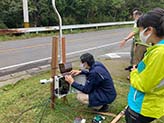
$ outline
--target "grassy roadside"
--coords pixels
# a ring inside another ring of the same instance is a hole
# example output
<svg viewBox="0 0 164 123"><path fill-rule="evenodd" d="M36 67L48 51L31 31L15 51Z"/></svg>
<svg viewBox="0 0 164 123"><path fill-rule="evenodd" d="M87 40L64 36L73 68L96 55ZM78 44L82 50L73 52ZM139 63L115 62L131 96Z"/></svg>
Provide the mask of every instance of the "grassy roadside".
<svg viewBox="0 0 164 123"><path fill-rule="evenodd" d="M0 89L0 101L1 99L0 108L0 119L1 123L9 123L13 122L13 123L17 122L30 123L35 123L40 122L40 120L44 123L72 123L76 116L77 117L81 117L87 119L88 123L96 115L94 114L88 113L82 110L88 110L87 107L79 103L76 99L75 94L72 94L68 96L67 97L69 103L67 104L62 103L62 99L57 99L56 102L56 109L52 111L49 107L49 90L50 84L44 85L39 84L39 80L44 78L48 78L49 76L49 72L47 72L39 75L26 80L22 80L20 81L14 85L9 85L4 87ZM119 84L118 80L115 84L118 94L117 99L114 104L110 105L111 111L112 112L116 114L122 110L126 104L126 95L128 90L128 86L123 84ZM111 121L112 117L106 117L105 123ZM46 108L46 110L44 114L42 118L42 115L43 111L44 113L44 108ZM123 118L120 123L124 123L124 119Z"/></svg>
<svg viewBox="0 0 164 123"><path fill-rule="evenodd" d="M58 34L58 32L54 31L50 31L52 32L44 32L34 33L30 33L15 35L0 35L0 42L2 42L10 40L26 39L30 38L39 37L55 36L59 35ZM117 26L103 27L95 28L81 29L67 30L63 30L63 34L73 34L77 33L90 32L95 31L106 30L113 29L122 28L131 27L131 25L119 25L121 26Z"/></svg>
<svg viewBox="0 0 164 123"><path fill-rule="evenodd" d="M48 72L44 72L27 79L22 80L13 85L8 85L1 88L0 89L0 119L1 123L56 123L72 123L75 118L76 117L80 117L85 118L87 122L85 123L90 123L93 118L95 114L85 112L85 111L82 110L91 110L86 107L86 106L81 104L76 100L76 96L75 94L71 94L67 96L68 102L68 104L64 104L61 98L56 100L55 110L51 110L49 106L50 89L50 85L49 84L41 85L39 82L40 79L47 79L51 76L49 70ZM110 112L117 114L126 106L126 101L127 95L129 88L129 83L126 79L126 76L129 74L122 69L128 64L127 60L101 60L109 70L114 80L114 83L117 90L118 95L114 103L110 105ZM106 118L103 123L109 123L112 119L112 117L106 116L105 115ZM164 121L164 117L162 120L162 118L159 120L152 123L163 123ZM125 123L125 121L123 117L119 122L120 123ZM74 66L78 65L78 63L76 64L75 62Z"/></svg>

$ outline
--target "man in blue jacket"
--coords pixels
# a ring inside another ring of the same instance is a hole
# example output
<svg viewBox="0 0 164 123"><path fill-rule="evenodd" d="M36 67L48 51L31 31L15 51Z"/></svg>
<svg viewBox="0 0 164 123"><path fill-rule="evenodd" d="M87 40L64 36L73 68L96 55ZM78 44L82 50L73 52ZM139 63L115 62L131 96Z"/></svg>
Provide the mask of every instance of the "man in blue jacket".
<svg viewBox="0 0 164 123"><path fill-rule="evenodd" d="M109 107L107 106L114 101L116 97L116 91L114 86L113 81L108 71L102 63L95 61L93 55L91 55L90 53L86 53L82 55L81 55L80 59L82 64L85 69L88 69L88 71L84 70L72 70L70 75L65 76L65 80L73 87L82 92L77 94L77 99L81 102L85 104L88 104L88 106L93 108L97 110L97 111L104 112L108 111ZM79 74L85 74L87 78L85 84L85 85L80 84L74 80L72 76L75 76Z"/></svg>

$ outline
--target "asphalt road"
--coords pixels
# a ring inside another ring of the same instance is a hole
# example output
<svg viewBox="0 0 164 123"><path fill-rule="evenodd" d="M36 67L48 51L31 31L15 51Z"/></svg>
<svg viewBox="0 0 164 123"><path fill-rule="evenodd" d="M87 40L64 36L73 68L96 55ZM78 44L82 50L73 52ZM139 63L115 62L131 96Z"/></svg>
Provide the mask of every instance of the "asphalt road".
<svg viewBox="0 0 164 123"><path fill-rule="evenodd" d="M30 67L46 64L48 64L50 60L51 54L51 47L52 37L39 37L37 38L33 38L29 39L12 41L0 42L0 76L7 71L12 71L16 70L27 69ZM108 53L123 52L129 52L130 47L130 43L126 43L128 44L123 48L119 48L119 43L131 30L131 28L121 28L119 29L106 30L93 32L88 32L76 34L72 34L64 35L66 39L66 51L67 59L70 61L74 59L77 59L82 53L87 52L93 53L95 57Z"/></svg>

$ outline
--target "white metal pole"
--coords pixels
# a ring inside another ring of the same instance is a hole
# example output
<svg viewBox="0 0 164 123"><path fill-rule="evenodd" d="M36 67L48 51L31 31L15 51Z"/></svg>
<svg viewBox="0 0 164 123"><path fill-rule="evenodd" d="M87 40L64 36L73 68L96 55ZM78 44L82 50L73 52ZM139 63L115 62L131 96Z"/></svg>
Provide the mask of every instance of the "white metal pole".
<svg viewBox="0 0 164 123"><path fill-rule="evenodd" d="M28 7L28 0L23 0L23 12L24 22L24 26L25 28L29 27L29 20Z"/></svg>
<svg viewBox="0 0 164 123"><path fill-rule="evenodd" d="M56 7L55 0L52 0L52 3L54 10L56 13L58 17L59 21L59 51L60 57L59 55L60 61L61 64L63 62L62 55L62 20L60 15Z"/></svg>

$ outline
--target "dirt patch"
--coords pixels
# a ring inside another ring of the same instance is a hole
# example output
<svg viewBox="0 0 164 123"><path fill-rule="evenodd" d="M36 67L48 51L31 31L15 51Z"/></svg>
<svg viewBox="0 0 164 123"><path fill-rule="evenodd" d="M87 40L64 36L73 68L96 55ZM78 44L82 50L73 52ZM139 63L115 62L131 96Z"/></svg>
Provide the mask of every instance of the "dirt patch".
<svg viewBox="0 0 164 123"><path fill-rule="evenodd" d="M129 59L113 59L111 60L102 60L102 61L106 67L107 67L110 72L113 79L116 80L124 82L128 82L127 77L129 74L129 72L124 69L128 66L129 66Z"/></svg>

